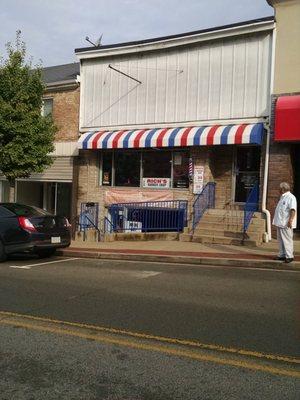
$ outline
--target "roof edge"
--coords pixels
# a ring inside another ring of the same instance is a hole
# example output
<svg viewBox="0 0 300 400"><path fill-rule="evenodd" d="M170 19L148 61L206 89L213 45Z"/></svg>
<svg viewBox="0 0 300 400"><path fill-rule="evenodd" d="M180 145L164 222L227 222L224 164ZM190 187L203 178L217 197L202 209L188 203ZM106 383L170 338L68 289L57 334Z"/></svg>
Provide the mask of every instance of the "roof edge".
<svg viewBox="0 0 300 400"><path fill-rule="evenodd" d="M199 35L212 32L212 33L217 31L226 30L233 28L246 27L244 26L251 25L266 22L275 22L274 16L269 16L262 18L251 20L230 24L220 26L216 27L193 31L177 34L166 36L158 37L136 41L134 41L98 46L93 46L81 48L76 48L74 53L79 55L84 52L92 52L99 51L107 49L113 49L132 46L136 46L150 44L158 42L170 40L175 39L180 39L187 38L191 36Z"/></svg>

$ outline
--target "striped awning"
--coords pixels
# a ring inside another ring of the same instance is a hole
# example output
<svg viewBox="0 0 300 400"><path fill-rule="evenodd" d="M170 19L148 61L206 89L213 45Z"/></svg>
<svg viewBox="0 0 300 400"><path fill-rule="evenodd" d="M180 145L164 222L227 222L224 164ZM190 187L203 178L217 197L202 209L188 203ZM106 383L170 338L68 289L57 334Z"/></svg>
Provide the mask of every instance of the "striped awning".
<svg viewBox="0 0 300 400"><path fill-rule="evenodd" d="M128 130L118 130L110 131L106 130L89 132L82 134L78 142L79 149L108 149L131 148L148 148L171 147L199 146L214 145L243 144L254 144L261 145L263 136L263 123L255 123L257 124L222 125L190 127L168 128L142 129Z"/></svg>

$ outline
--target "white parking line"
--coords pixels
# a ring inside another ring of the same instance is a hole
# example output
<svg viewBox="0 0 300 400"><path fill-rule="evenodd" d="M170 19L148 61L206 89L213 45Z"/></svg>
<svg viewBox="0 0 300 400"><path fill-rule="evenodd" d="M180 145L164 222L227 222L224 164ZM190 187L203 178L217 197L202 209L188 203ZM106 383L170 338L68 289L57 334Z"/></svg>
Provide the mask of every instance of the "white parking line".
<svg viewBox="0 0 300 400"><path fill-rule="evenodd" d="M41 263L32 264L23 266L13 266L15 265L9 266L9 268L22 269L31 269L31 267L39 266L44 265L52 264L54 263L58 263L70 261L79 259L80 258L75 258L71 257L73 258L67 258L67 259L51 261L47 262Z"/></svg>

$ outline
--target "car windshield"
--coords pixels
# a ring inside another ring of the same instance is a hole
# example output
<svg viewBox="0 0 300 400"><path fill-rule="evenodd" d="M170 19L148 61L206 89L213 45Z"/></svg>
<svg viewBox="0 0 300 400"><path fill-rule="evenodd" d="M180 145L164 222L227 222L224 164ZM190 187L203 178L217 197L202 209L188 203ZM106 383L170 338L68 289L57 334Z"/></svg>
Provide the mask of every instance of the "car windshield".
<svg viewBox="0 0 300 400"><path fill-rule="evenodd" d="M1 206L14 213L15 215L20 216L29 216L34 217L45 216L52 215L46 211L36 207L15 203L2 203Z"/></svg>

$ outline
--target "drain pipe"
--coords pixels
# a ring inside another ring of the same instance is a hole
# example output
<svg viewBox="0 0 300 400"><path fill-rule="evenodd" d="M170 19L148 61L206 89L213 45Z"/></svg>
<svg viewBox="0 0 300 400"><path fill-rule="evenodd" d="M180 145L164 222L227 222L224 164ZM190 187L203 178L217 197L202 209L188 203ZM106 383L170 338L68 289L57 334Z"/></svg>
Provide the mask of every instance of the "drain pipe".
<svg viewBox="0 0 300 400"><path fill-rule="evenodd" d="M265 158L263 187L262 200L262 212L265 214L266 218L266 231L264 234L264 241L267 243L272 240L271 231L271 216L269 210L267 210L266 205L267 194L268 182L269 162L270 142L270 128L269 124L265 124L265 128L267 132L266 143L266 149Z"/></svg>
<svg viewBox="0 0 300 400"><path fill-rule="evenodd" d="M270 144L270 123L272 108L272 102L270 98L269 109L269 122L264 124L267 133L266 142L265 164L264 167L264 178L262 198L262 211L266 217L266 231L264 235L264 241L268 242L272 240L271 225L271 216L269 211L266 207L267 194L268 182L269 162ZM271 70L270 73L270 93L273 94L274 82L275 58L275 52L277 32L276 23L274 25L272 36Z"/></svg>

